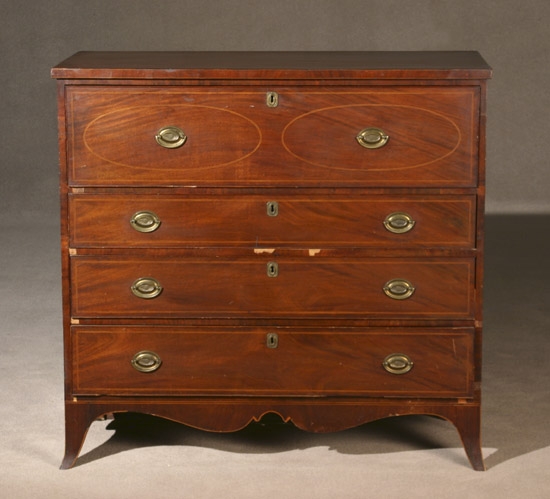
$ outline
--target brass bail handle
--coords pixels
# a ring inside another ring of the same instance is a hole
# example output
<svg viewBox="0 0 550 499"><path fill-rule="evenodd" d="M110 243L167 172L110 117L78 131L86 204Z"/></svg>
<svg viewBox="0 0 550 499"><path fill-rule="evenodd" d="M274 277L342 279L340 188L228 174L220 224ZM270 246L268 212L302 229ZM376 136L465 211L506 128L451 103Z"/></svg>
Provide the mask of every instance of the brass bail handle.
<svg viewBox="0 0 550 499"><path fill-rule="evenodd" d="M413 367L414 363L408 355L400 353L394 353L387 356L384 360L382 364L385 370L390 373L398 375L405 374L410 371Z"/></svg>
<svg viewBox="0 0 550 499"><path fill-rule="evenodd" d="M395 212L388 215L385 219L383 223L385 228L390 232L397 234L406 233L413 229L416 222L412 218L409 214L402 212Z"/></svg>
<svg viewBox="0 0 550 499"><path fill-rule="evenodd" d="M396 300L403 300L407 299L411 297L415 291L415 287L408 281L404 279L392 279L385 284L383 288L384 293L389 297Z"/></svg>
<svg viewBox="0 0 550 499"><path fill-rule="evenodd" d="M144 299L152 299L160 295L163 289L159 282L153 278L146 277L144 278L139 278L132 284L131 289L132 293L137 297Z"/></svg>
<svg viewBox="0 0 550 499"><path fill-rule="evenodd" d="M156 353L152 351L140 351L135 354L131 360L131 364L138 372L148 373L156 371L161 366L162 362L160 356Z"/></svg>
<svg viewBox="0 0 550 499"><path fill-rule="evenodd" d="M158 229L161 223L160 219L154 212L145 210L136 213L131 217L130 223L133 229L139 232L146 233L153 232Z"/></svg>
<svg viewBox="0 0 550 499"><path fill-rule="evenodd" d="M156 142L161 146L168 149L173 149L181 147L186 141L187 137L183 130L176 126L167 126L160 129L155 136Z"/></svg>
<svg viewBox="0 0 550 499"><path fill-rule="evenodd" d="M379 128L373 127L369 127L362 130L356 137L356 139L360 145L368 149L375 149L383 147L389 140L389 136L384 131Z"/></svg>

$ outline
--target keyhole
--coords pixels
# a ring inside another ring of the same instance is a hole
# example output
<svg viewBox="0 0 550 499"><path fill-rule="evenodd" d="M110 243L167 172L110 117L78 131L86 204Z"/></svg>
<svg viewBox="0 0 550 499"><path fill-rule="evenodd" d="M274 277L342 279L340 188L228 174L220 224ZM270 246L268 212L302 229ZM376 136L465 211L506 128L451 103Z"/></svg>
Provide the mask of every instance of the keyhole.
<svg viewBox="0 0 550 499"><path fill-rule="evenodd" d="M271 217L275 217L278 215L279 207L277 202L275 201L271 201L267 203L267 215Z"/></svg>
<svg viewBox="0 0 550 499"><path fill-rule="evenodd" d="M266 103L268 107L273 108L277 107L278 105L278 94L275 92L267 92L266 99Z"/></svg>
<svg viewBox="0 0 550 499"><path fill-rule="evenodd" d="M270 277L277 277L278 275L278 264L275 262L269 262L267 265L267 275Z"/></svg>
<svg viewBox="0 0 550 499"><path fill-rule="evenodd" d="M277 348L278 344L278 335L275 333L268 333L266 343L268 348L274 349Z"/></svg>

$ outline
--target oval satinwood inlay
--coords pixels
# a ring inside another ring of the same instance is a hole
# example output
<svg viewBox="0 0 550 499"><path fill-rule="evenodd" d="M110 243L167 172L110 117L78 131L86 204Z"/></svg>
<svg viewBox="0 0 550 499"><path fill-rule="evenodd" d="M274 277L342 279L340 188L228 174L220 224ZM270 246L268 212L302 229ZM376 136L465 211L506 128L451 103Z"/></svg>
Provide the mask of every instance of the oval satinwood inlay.
<svg viewBox="0 0 550 499"><path fill-rule="evenodd" d="M241 114L229 110L213 107L197 105L150 105L120 108L101 115L89 123L84 133L85 146L91 153L107 162L131 168L173 170L203 169L223 166L241 160L254 153L261 143L261 132L255 123ZM155 138L159 130L167 126L180 128L185 131L186 141L184 146L174 149L160 148Z"/></svg>
<svg viewBox="0 0 550 499"><path fill-rule="evenodd" d="M289 123L283 132L282 140L285 147L292 155L303 161L317 166L338 170L365 171L387 171L417 168L437 162L453 154L461 142L461 133L457 125L445 115L419 107L400 105L389 105L356 104L324 108L300 115ZM357 144L356 136L367 127L380 127L389 137L387 144L378 149L368 149Z"/></svg>

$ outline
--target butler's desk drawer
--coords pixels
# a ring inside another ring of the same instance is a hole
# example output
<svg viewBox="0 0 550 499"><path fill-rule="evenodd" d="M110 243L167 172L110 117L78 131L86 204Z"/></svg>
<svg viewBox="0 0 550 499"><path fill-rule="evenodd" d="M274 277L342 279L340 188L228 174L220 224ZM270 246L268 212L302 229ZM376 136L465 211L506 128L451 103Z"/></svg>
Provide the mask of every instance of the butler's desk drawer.
<svg viewBox="0 0 550 499"><path fill-rule="evenodd" d="M145 327L79 326L73 328L74 393L94 395L276 395L307 396L348 395L426 397L471 396L473 379L473 330L466 328L447 329L443 328L429 329L416 328L385 330L316 329L305 332L298 329Z"/></svg>
<svg viewBox="0 0 550 499"><path fill-rule="evenodd" d="M288 87L255 89L238 87L229 89L119 87L79 86L66 88L69 118L68 139L69 181L70 185L165 185L306 185L450 186L476 186L479 91L478 87L434 88L408 87L338 88L307 89ZM277 94L277 105L271 108L265 98L272 90Z"/></svg>

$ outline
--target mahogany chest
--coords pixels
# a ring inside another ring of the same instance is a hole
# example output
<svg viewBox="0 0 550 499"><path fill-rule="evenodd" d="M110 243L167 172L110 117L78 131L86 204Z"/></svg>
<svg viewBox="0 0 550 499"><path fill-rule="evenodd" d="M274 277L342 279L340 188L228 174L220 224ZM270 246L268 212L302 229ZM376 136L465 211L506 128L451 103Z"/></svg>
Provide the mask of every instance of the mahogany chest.
<svg viewBox="0 0 550 499"><path fill-rule="evenodd" d="M480 408L485 140L485 85L492 72L477 52L79 52L51 70L58 83L61 180L66 436L65 469L74 464L90 423L106 414L130 411L157 415L209 431L235 431L271 412L307 431L336 431L394 415L429 414L444 418L456 425L473 468L484 469L480 443Z"/></svg>

